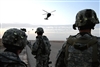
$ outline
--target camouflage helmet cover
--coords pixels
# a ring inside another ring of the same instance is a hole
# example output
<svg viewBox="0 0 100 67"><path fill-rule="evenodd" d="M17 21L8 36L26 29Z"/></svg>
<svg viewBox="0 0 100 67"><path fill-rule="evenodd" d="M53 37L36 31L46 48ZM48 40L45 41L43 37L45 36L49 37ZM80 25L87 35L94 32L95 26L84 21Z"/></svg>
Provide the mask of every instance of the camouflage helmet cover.
<svg viewBox="0 0 100 67"><path fill-rule="evenodd" d="M77 27L91 24L91 23L96 24L100 23L99 22L99 20L98 19L95 11L91 9L86 9L79 11L76 16L75 26Z"/></svg>
<svg viewBox="0 0 100 67"><path fill-rule="evenodd" d="M36 31L34 32L36 33L40 33L38 32L44 33L44 31L42 27L38 27Z"/></svg>
<svg viewBox="0 0 100 67"><path fill-rule="evenodd" d="M27 35L25 34L26 33L21 30L14 28L10 28L12 29L7 29L9 30L5 31L3 36L2 37L2 42L5 47L8 48L8 45L10 47L11 46L15 46L20 48L24 48L26 46L27 42Z"/></svg>

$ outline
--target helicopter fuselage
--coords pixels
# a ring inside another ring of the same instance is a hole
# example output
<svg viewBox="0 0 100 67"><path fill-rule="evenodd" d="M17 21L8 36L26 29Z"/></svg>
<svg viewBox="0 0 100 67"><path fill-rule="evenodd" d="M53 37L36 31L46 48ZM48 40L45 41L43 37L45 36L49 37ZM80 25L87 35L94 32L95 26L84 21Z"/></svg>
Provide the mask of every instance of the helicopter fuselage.
<svg viewBox="0 0 100 67"><path fill-rule="evenodd" d="M55 10L51 12L46 12L48 11L42 10L47 13L44 14L43 15L47 14L46 15L46 18L43 19L47 20L48 20L48 19L52 14L51 13L55 11Z"/></svg>
<svg viewBox="0 0 100 67"><path fill-rule="evenodd" d="M47 17L50 17L51 15L51 13L49 13L48 12Z"/></svg>

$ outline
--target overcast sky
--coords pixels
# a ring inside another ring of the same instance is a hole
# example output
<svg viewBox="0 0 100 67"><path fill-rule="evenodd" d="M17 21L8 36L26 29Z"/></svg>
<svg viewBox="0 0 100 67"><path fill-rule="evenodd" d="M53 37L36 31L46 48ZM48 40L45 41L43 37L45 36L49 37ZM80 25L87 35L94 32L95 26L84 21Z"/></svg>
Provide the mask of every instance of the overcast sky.
<svg viewBox="0 0 100 67"><path fill-rule="evenodd" d="M100 7L99 2L100 4L100 0L43 0L45 1L41 0L0 0L0 21L1 25L3 23L26 23L34 25L62 25L73 24L75 21L75 16L77 12L83 9L89 8L90 10L90 8L96 11L98 17L100 17L100 9L99 9ZM45 15L41 15L45 13L43 10L45 10L49 12L54 11L52 10L57 10L51 14L54 14L48 19L50 20L45 20L43 19L47 16ZM99 19L100 21L100 18Z"/></svg>

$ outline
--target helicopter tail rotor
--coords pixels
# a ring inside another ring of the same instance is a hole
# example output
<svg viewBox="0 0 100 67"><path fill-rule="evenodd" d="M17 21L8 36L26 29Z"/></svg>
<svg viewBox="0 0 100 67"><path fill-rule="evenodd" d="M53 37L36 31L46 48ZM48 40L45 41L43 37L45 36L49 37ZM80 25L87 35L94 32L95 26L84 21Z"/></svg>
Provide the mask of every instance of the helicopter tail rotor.
<svg viewBox="0 0 100 67"><path fill-rule="evenodd" d="M43 18L46 20L48 20L48 18Z"/></svg>

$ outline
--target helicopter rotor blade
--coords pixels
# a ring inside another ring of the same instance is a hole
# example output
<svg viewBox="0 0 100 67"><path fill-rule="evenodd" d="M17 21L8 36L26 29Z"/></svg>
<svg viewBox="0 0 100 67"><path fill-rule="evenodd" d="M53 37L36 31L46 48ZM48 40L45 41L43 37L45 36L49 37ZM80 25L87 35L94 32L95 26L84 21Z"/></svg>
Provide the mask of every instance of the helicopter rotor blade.
<svg viewBox="0 0 100 67"><path fill-rule="evenodd" d="M46 15L47 13L43 14L41 15Z"/></svg>
<svg viewBox="0 0 100 67"><path fill-rule="evenodd" d="M49 13L47 11L43 10L44 12Z"/></svg>
<svg viewBox="0 0 100 67"><path fill-rule="evenodd" d="M55 10L53 11L51 11L51 13L57 11Z"/></svg>

